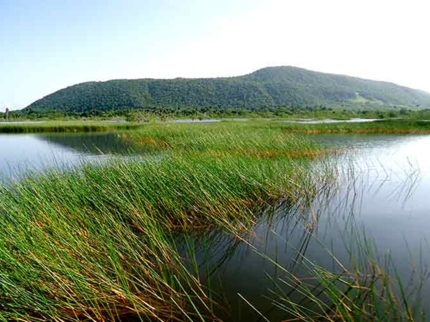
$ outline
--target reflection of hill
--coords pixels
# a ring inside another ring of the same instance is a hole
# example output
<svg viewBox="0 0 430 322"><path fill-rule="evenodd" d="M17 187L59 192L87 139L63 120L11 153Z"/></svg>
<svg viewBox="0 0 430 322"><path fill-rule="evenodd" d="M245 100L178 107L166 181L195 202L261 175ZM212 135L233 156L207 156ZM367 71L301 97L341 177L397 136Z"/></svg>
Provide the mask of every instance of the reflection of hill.
<svg viewBox="0 0 430 322"><path fill-rule="evenodd" d="M136 152L135 148L131 143L121 139L116 133L98 133L94 134L82 133L57 133L55 134L47 134L37 135L37 138L60 146L64 148L72 149L84 153L94 154L98 155L103 154L126 154L132 152Z"/></svg>

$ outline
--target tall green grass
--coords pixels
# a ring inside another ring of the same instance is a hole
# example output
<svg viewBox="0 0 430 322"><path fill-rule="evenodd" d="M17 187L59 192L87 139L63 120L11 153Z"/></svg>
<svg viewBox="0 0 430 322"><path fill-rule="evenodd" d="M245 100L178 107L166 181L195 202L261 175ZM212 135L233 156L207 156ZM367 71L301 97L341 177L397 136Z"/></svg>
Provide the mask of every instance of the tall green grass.
<svg viewBox="0 0 430 322"><path fill-rule="evenodd" d="M373 122L355 123L346 123L348 122L338 123L312 124L296 124L292 123L284 124L283 127L284 131L291 133L313 134L328 133L345 133L368 134L374 133L385 134L426 134L430 133L430 122L423 120L399 119L392 119L390 120L381 120Z"/></svg>
<svg viewBox="0 0 430 322"><path fill-rule="evenodd" d="M261 148L264 140L257 135L247 137L239 131L230 133L206 134L204 128L200 127L198 143L192 144L192 136L185 136L186 127L177 126L179 133L174 132L168 146L159 146L160 150L170 151L161 158L149 159L144 162L137 160L115 160L103 165L85 164L78 168L32 175L1 189L0 210L0 315L6 320L63 320L84 319L103 320L124 319L131 316L146 320L191 320L211 318L210 299L197 279L189 273L172 244L171 238L174 232L216 227L238 235L251 227L260 209L280 198L296 200L311 189L311 184L305 188L306 162L294 158L288 153L301 145L290 136L282 134L284 142L274 136L272 142L264 143L268 149L280 152L274 158L254 152ZM167 137L165 126L153 127L150 134ZM219 143L219 135L234 136L229 142ZM136 133L137 138L145 135Z"/></svg>
<svg viewBox="0 0 430 322"><path fill-rule="evenodd" d="M175 154L206 154L215 158L224 156L245 157L253 157L264 160L281 158L288 159L303 157L313 157L326 152L315 144L299 135L293 135L282 131L280 126L275 123L263 120L250 122L226 122L207 124L159 124L146 126L135 131L123 133L122 137L142 146L147 147L148 151L169 151Z"/></svg>
<svg viewBox="0 0 430 322"><path fill-rule="evenodd" d="M27 123L3 124L0 121L0 133L48 133L80 132L96 132L107 131L126 130L130 130L145 126L143 123L129 123L98 121L48 121L46 122Z"/></svg>
<svg viewBox="0 0 430 322"><path fill-rule="evenodd" d="M277 130L281 127L285 132L309 134L307 133L374 133L401 134L412 133L423 134L430 133L430 122L425 120L409 119L394 119L380 120L375 122L357 123L339 123L309 124L287 123L277 120L262 119L258 120L250 120L246 122L232 121L227 121L216 124L192 124L158 123L160 124L96 121L51 121L32 123L0 124L0 133L31 133L54 132L83 132L114 131L142 129L141 134L146 133L153 130L158 133L153 136L162 139L166 136L170 136L174 133L184 135L186 131L200 135L205 134L205 127L211 133L215 128L225 133L218 138L227 140L231 137L228 132L237 134L237 128L242 129L246 129L244 133L251 134L249 130L253 128L259 130L263 136L270 137L261 131L261 128ZM210 137L203 136L202 139L210 140ZM190 140L193 144L196 141ZM223 144L222 140L219 144Z"/></svg>

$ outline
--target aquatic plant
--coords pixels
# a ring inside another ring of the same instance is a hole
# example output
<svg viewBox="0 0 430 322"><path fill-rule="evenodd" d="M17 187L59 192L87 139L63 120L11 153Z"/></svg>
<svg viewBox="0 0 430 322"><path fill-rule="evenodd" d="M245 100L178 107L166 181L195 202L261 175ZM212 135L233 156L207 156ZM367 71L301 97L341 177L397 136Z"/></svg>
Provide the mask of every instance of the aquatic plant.
<svg viewBox="0 0 430 322"><path fill-rule="evenodd" d="M328 133L345 133L368 134L376 133L381 134L426 134L430 133L430 122L424 120L402 119L390 119L386 120L382 120L373 122L353 123L346 123L348 122L338 123L312 124L298 124L288 123L283 126L284 131L291 133L313 134Z"/></svg>
<svg viewBox="0 0 430 322"><path fill-rule="evenodd" d="M144 123L111 122L101 121L46 121L48 122L18 123L0 123L0 133L46 133L81 132L95 132L136 129L145 125Z"/></svg>

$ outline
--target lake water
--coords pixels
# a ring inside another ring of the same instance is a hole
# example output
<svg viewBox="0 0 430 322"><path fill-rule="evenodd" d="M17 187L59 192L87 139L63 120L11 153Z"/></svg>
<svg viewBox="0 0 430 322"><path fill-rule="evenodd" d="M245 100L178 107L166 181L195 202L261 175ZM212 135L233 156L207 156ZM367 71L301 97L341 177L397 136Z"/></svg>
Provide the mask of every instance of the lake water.
<svg viewBox="0 0 430 322"><path fill-rule="evenodd" d="M321 124L342 123L363 123L379 121L381 119L369 119L357 118L353 118L351 119L344 120L330 119L320 119L322 120L309 119L288 120L284 121L288 123L311 124Z"/></svg>
<svg viewBox="0 0 430 322"><path fill-rule="evenodd" d="M0 180L9 180L26 173L30 171L46 169L51 167L68 165L72 166L83 161L92 161L105 159L113 155L120 155L134 153L136 152L135 147L125 141L120 139L117 134L113 133L95 134L0 134Z"/></svg>
<svg viewBox="0 0 430 322"><path fill-rule="evenodd" d="M328 253L332 252L345 267L351 267L350 252L361 261L368 261L366 254L360 258L359 249L365 246L364 237L369 238L375 251L374 255L382 258L388 254L401 277L406 281L410 278L418 278L412 267L425 270L430 262L430 245L427 240L430 229L430 136L358 135L323 135L311 137L320 143L345 149L345 154L334 157L340 183L329 199L323 194L316 198L312 207L301 211L288 205L280 206L270 220L263 219L256 225L252 234L244 237L248 243L240 242L236 239L216 232L209 236L196 237L195 243L202 246L197 253L201 266L201 276L206 276L206 283L210 284L214 293L223 294L219 299L227 310L219 312L225 321L264 321L260 313L271 322L286 319L285 311L275 308L271 302L282 292L291 290L281 282L289 276L281 270L285 268L299 276L307 276L303 266L297 264L298 252L309 260L330 270L337 271L342 269ZM421 295L424 307L430 311L430 289L430 280L426 280ZM300 297L295 293L291 293L290 298Z"/></svg>
<svg viewBox="0 0 430 322"><path fill-rule="evenodd" d="M338 265L328 254L329 249L346 267L350 261L350 251L357 251L363 231L372 241L377 253L382 256L389 251L401 277L406 278L411 274L411 259L415 259L417 267L430 260L430 247L427 241L430 229L430 136L408 135L403 136L389 135L333 135L310 136L323 145L340 148L344 153L332 157L334 166L339 174L340 187L331 194L328 203L326 195L317 196L311 207L300 210L290 205L280 204L269 221L264 215L251 234L243 237L249 242L245 243L216 232L190 237L201 247L198 257L202 265L200 275L204 282L209 283L217 299L221 299L223 310L220 314L227 321L264 321L256 311L261 312L269 321L278 321L285 318L285 312L273 307L272 300L278 297L280 278L286 278L281 267L303 275L303 269L297 263L298 249L307 258L324 267L335 270L339 269ZM119 138L115 133L97 134L36 134L0 135L0 173L3 178L14 178L20 173L35 169L39 170L62 164L74 165L84 160L99 160L115 155L127 155L140 152L136 147ZM430 299L430 281L426 281L422 294L422 299ZM317 160L316 168L327 160ZM430 310L430 300L423 304Z"/></svg>
<svg viewBox="0 0 430 322"><path fill-rule="evenodd" d="M168 122L179 123L214 123L221 122L221 120L219 119L200 119L196 118L198 119L175 119Z"/></svg>

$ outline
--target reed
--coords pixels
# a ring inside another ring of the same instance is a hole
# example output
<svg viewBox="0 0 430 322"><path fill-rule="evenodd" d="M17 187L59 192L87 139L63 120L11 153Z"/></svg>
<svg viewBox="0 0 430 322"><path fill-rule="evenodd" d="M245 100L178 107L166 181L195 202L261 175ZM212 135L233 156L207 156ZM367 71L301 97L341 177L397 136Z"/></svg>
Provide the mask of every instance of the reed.
<svg viewBox="0 0 430 322"><path fill-rule="evenodd" d="M260 208L279 198L297 199L305 190L306 162L290 156L289 151L298 149L305 141L294 141L293 137L280 133L284 140L273 136L271 142L264 142L272 133L261 139L258 135L248 136L237 131L224 133L217 131L204 134L204 127L198 127L199 136L193 144L192 138L197 132L187 133L185 126L158 125L147 130L157 141L162 139L169 144L157 144L157 151L165 151L162 157L126 160L116 159L104 164L83 164L77 168L51 171L43 174L33 174L1 189L0 215L0 315L7 320L65 320L82 319L105 320L123 319L129 317L158 320L173 320L214 318L210 310L201 309L210 306L210 300L200 282L185 269L182 259L172 246L171 236L174 232L216 227L237 235L251 227ZM130 133L136 141L147 136L144 129L140 132ZM219 142L220 136L235 136L229 141ZM275 155L255 153L263 148Z"/></svg>
<svg viewBox="0 0 430 322"><path fill-rule="evenodd" d="M122 130L130 130L145 126L143 123L129 123L98 121L49 121L45 122L25 123L4 123L0 122L0 133L54 133L77 132L98 132Z"/></svg>
<svg viewBox="0 0 430 322"><path fill-rule="evenodd" d="M423 120L399 119L392 119L390 120L382 120L373 122L357 123L345 123L307 124L288 124L282 126L285 132L292 133L312 134L333 133L340 133L371 134L426 134L430 133L430 122Z"/></svg>

